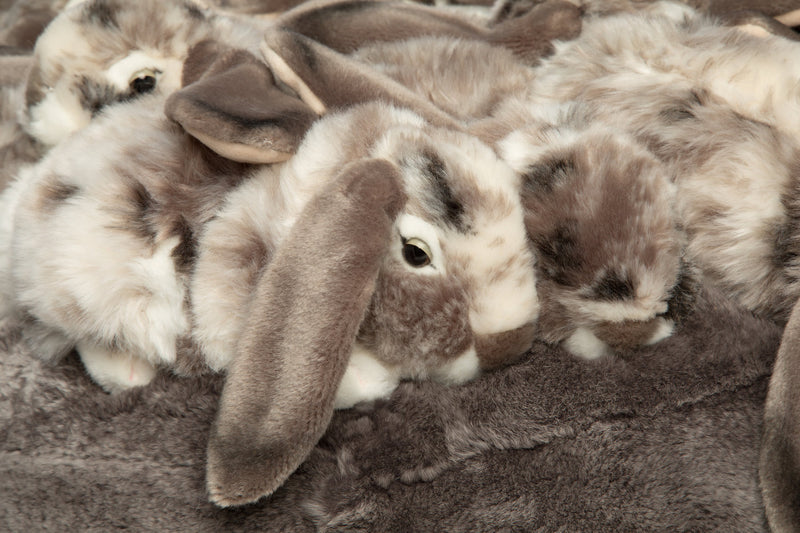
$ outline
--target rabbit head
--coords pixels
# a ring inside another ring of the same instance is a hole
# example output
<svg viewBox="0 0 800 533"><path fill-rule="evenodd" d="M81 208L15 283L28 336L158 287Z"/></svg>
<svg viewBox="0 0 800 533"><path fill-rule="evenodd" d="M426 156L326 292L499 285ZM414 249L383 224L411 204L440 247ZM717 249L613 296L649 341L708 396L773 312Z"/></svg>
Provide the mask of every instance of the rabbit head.
<svg viewBox="0 0 800 533"><path fill-rule="evenodd" d="M524 353L532 342L538 302L519 200L518 177L486 146L467 134L431 127L415 115L379 104L367 104L322 119L315 125L279 180L283 186L301 177L328 184L312 198L255 281L245 320L231 361L216 424L209 447L208 485L212 500L223 506L247 503L270 493L297 467L324 432L334 407L347 407L356 402L387 396L402 378L432 378L455 384L474 378L481 369L499 366ZM267 213L259 225L255 211L238 205L220 214L201 245L197 276L210 274L203 262L234 246L224 226L239 227L250 218L250 236L270 233ZM219 316L207 320L198 314L198 324L219 324ZM258 258L241 256L236 264L258 263ZM229 268L217 273L217 277L232 276ZM202 286L218 286L212 277ZM196 299L202 285L193 286Z"/></svg>
<svg viewBox="0 0 800 533"><path fill-rule="evenodd" d="M70 6L55 17L38 38L34 51L35 62L27 82L25 126L28 132L46 146L52 146L72 132L86 126L93 116L110 104L134 99L143 94L169 94L180 87L184 60L192 46L207 39L226 41L235 46L258 41L254 27L213 13L191 0L146 0L134 2L119 0L87 0Z"/></svg>
<svg viewBox="0 0 800 533"><path fill-rule="evenodd" d="M516 131L500 142L500 152L523 177L522 199L527 232L536 253L538 286L542 307L538 323L540 337L552 342L562 342L569 351L586 358L594 358L613 352L625 352L635 347L656 342L670 335L676 319L692 294L689 272L681 261L685 240L675 220L675 189L667 168L631 137L609 128L588 126L573 106L556 106L555 120L549 123L530 121L528 127Z"/></svg>

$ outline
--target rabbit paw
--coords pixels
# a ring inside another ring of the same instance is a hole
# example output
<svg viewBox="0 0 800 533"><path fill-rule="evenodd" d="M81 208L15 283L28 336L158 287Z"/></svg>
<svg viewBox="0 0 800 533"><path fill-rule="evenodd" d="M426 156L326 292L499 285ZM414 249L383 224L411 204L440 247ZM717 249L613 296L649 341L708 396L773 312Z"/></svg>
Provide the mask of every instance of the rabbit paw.
<svg viewBox="0 0 800 533"><path fill-rule="evenodd" d="M339 386L335 399L334 409L347 409L360 402L373 400L388 397L396 387L399 381L399 373L385 366L372 356L370 352L359 345L355 345L347 368Z"/></svg>
<svg viewBox="0 0 800 533"><path fill-rule="evenodd" d="M133 387L146 385L156 376L156 368L148 362L138 357L94 344L85 342L78 344L77 348L84 366L93 380L108 392L115 393L123 391Z"/></svg>
<svg viewBox="0 0 800 533"><path fill-rule="evenodd" d="M627 352L638 347L653 345L667 338L673 333L675 325L672 320L659 317L649 321L624 323L608 331L600 329L598 333L586 327L579 327L564 341L563 345L571 354L587 360L592 360L607 356L619 351Z"/></svg>
<svg viewBox="0 0 800 533"><path fill-rule="evenodd" d="M612 353L611 348L594 334L590 329L584 327L580 327L573 332L564 342L564 347L572 354L583 359L590 360L598 359Z"/></svg>

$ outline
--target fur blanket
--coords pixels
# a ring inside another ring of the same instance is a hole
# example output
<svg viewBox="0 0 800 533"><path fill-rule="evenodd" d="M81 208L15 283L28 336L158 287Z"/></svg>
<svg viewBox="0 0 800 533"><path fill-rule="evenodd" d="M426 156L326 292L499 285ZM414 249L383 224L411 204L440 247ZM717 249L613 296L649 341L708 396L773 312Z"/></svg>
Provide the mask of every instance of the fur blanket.
<svg viewBox="0 0 800 533"><path fill-rule="evenodd" d="M0 359L0 527L5 530L84 530L287 531L551 531L706 530L765 531L767 527L760 494L757 468L763 404L773 359L780 340L780 328L735 307L708 289L694 312L671 338L628 359L614 358L588 363L545 345L536 345L520 364L484 376L464 386L448 388L431 383L406 383L387 401L337 413L326 435L300 469L270 498L237 510L220 510L207 501L204 482L206 442L222 382L217 377L181 378L165 374L146 387L110 396L87 378L76 356L54 367L40 363L27 351L23 336L13 324L3 324Z"/></svg>
<svg viewBox="0 0 800 533"><path fill-rule="evenodd" d="M704 288L693 311L670 339L627 356L584 362L559 349L538 342L518 364L485 375L468 384L450 388L428 382L402 384L388 400L337 412L328 430L308 459L273 496L242 508L221 509L208 502L205 484L206 445L223 383L220 376L184 377L163 373L146 386L110 396L88 378L75 354L55 365L44 364L29 350L23 328L11 320L0 323L0 530L279 531L747 531L768 531L767 517L791 531L798 490L792 426L795 399L786 383L793 372L800 313L795 312L781 348L782 328L737 307L711 287ZM763 408L769 391L766 447L761 448ZM8 42L16 54L29 46L30 37ZM770 386L771 365L780 347L778 370ZM759 476L760 453L765 497L763 501ZM9 8L2 27L8 27L14 11ZM726 2L705 2L713 12Z"/></svg>

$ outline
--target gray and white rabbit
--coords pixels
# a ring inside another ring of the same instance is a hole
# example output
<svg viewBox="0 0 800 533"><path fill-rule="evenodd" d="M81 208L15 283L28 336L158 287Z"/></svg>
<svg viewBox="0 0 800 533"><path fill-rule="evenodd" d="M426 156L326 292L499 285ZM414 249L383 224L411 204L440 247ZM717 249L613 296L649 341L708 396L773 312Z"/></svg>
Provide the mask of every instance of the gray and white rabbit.
<svg viewBox="0 0 800 533"><path fill-rule="evenodd" d="M798 282L797 165L800 160L800 128L793 118L800 104L796 91L800 70L795 59L800 51L800 42L750 25L730 26L717 19L701 15L680 4L658 2L649 14L629 14L597 19L585 24L580 38L557 45L557 52L539 67L531 90L532 104L582 102L595 125L626 131L665 165L676 186L676 216L687 235L686 260L748 308L783 321L800 293Z"/></svg>
<svg viewBox="0 0 800 533"><path fill-rule="evenodd" d="M363 47L344 58L329 54L313 56L315 64L334 64L344 70L348 61L357 61L400 84L444 112L463 129L491 145L520 174L527 232L536 259L535 268L541 303L537 324L538 338L562 344L572 353L591 359L614 352L621 353L665 339L692 304L693 272L683 259L685 237L675 216L675 188L668 169L622 128L594 126L586 106L580 103L532 103L537 70L507 49L482 40L426 37L394 43L376 43ZM310 42L305 49L318 50Z"/></svg>
<svg viewBox="0 0 800 533"><path fill-rule="evenodd" d="M40 349L55 358L75 345L91 377L110 391L147 383L159 367L182 370L201 363L228 375L209 455L209 491L220 505L245 503L272 491L295 469L325 429L333 408L387 396L402 378L431 378L457 384L524 354L532 341L538 301L519 195L520 178L485 145L469 134L431 125L414 112L373 102L326 115L314 124L291 159L279 165L250 165L219 157L162 114L159 95L150 95L114 106L53 148L40 163L23 171L3 196L1 239L7 264L0 265L8 311L22 315L43 331ZM244 458L259 453L253 440L281 443L253 491L238 495Z"/></svg>
<svg viewBox="0 0 800 533"><path fill-rule="evenodd" d="M25 113L22 121L27 132L45 147L53 146L75 131L84 127L108 105L137 98L144 94L168 95L181 87L184 62L192 47L206 40L223 42L232 47L257 50L265 24L254 20L221 15L192 0L144 0L133 2L122 0L85 0L71 3L50 22L37 40L34 50L34 64L27 81Z"/></svg>

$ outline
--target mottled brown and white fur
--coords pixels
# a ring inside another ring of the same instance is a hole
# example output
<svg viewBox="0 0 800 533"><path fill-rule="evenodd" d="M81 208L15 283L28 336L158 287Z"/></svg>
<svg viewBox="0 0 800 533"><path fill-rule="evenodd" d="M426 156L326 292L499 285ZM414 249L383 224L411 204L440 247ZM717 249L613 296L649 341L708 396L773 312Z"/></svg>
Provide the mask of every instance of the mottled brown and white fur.
<svg viewBox="0 0 800 533"><path fill-rule="evenodd" d="M224 16L190 0L147 0L132 2L121 0L86 0L72 3L51 22L37 40L34 52L34 64L27 83L25 129L44 146L53 146L75 131L87 125L90 120L110 104L137 98L144 93L167 95L180 87L183 64L191 48L203 40L222 41L233 47L256 50L264 26L256 22ZM136 79L150 76L148 83L137 85Z"/></svg>
<svg viewBox="0 0 800 533"><path fill-rule="evenodd" d="M375 104L324 120L310 132L299 153L284 166L252 169L217 158L182 134L154 108L131 103L118 105L77 135L57 146L39 165L25 172L4 197L4 242L9 263L8 289L15 307L57 330L78 349L91 374L111 391L148 381L156 367L176 364L180 345L194 341L212 369L223 370L234 357L256 279L306 203L335 171L351 160L366 156L389 160L402 171L409 200L396 225L396 240L384 267L385 290L375 295L373 311L363 324L361 354L378 350L387 386L379 392L384 395L399 378L433 374L457 382L474 376L480 365L474 339L525 326L536 317L538 306L518 198L518 178L485 147L470 136L429 128L414 114ZM403 265L402 243L413 236L427 242L433 263L417 271ZM450 352L436 343L445 342L460 355L437 371L436 358ZM138 135L128 135L132 124Z"/></svg>
<svg viewBox="0 0 800 533"><path fill-rule="evenodd" d="M563 342L572 353L589 358L622 352L663 339L671 334L675 321L681 318L691 294L690 272L682 260L684 238L674 214L675 189L668 169L622 128L594 127L583 104L531 103L536 70L523 63L508 50L479 41L436 37L367 46L351 55L428 99L461 123L466 130L494 146L521 176L526 229L537 260L535 267L541 302L538 324L538 337L553 343Z"/></svg>
<svg viewBox="0 0 800 533"><path fill-rule="evenodd" d="M740 28L726 26L677 4L664 3L661 13L623 15L596 20L586 25L580 38L558 45L556 54L544 62L531 89L533 103L581 101L588 107L593 122L627 131L668 167L677 187L677 215L688 234L687 259L747 307L783 320L800 293L798 278L797 168L800 161L800 128L794 118L800 105L796 89L800 73L797 60L800 42L765 33L753 34Z"/></svg>

